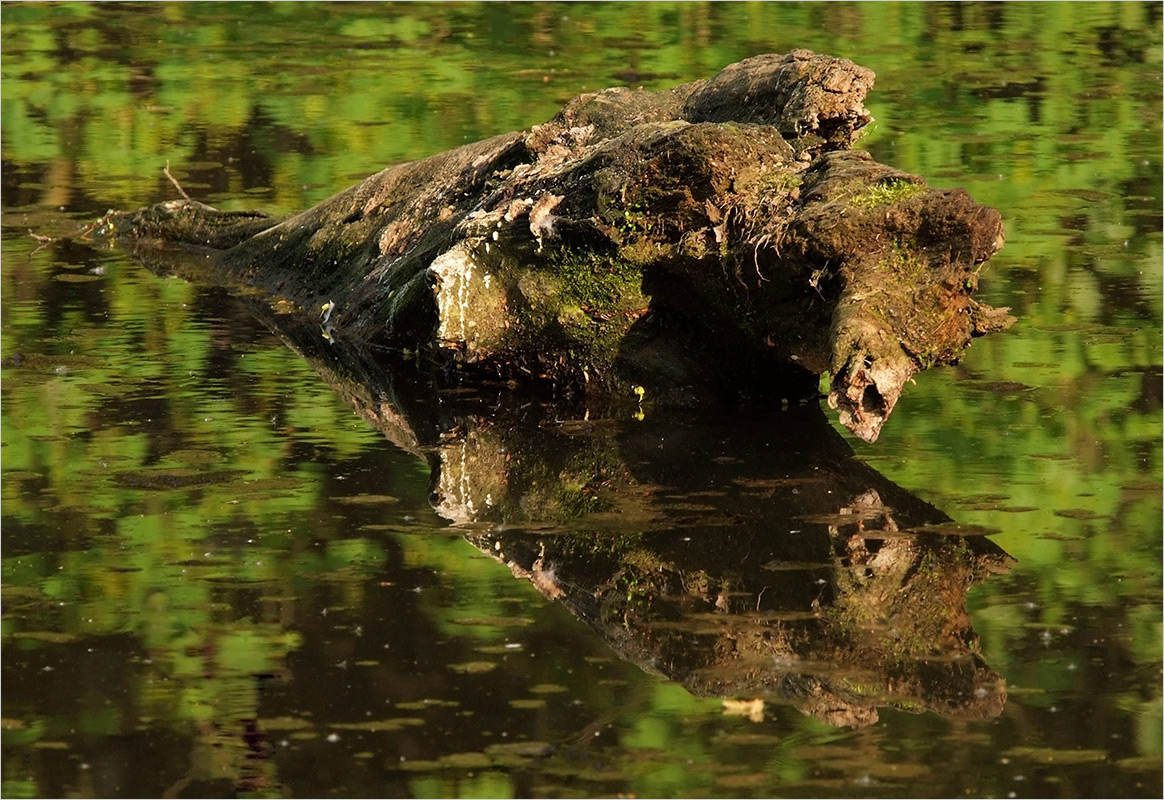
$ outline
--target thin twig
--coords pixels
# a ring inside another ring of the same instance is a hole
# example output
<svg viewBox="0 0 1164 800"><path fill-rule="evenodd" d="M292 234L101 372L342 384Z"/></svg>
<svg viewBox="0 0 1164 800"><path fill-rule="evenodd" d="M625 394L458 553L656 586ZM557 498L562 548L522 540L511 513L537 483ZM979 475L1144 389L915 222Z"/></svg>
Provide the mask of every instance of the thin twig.
<svg viewBox="0 0 1164 800"><path fill-rule="evenodd" d="M52 237L37 234L30 228L28 232L30 236L39 242L39 246L29 253L29 259L39 251L47 247L47 245L53 241Z"/></svg>
<svg viewBox="0 0 1164 800"><path fill-rule="evenodd" d="M80 231L79 238L88 241L93 233L105 222L106 217L102 217L101 219L94 220L85 225Z"/></svg>
<svg viewBox="0 0 1164 800"><path fill-rule="evenodd" d="M182 187L176 178L171 173L169 160L167 160L164 172L165 175L172 183L185 200L192 201L192 199Z"/></svg>

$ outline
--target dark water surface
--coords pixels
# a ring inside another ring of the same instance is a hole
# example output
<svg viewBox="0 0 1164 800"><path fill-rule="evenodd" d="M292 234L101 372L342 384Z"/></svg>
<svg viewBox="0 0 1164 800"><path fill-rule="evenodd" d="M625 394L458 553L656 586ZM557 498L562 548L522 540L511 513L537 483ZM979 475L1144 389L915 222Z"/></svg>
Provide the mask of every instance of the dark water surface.
<svg viewBox="0 0 1164 800"><path fill-rule="evenodd" d="M1161 796L1162 466L1161 8L1159 4L276 4L4 5L2 11L2 400L3 796ZM736 59L796 46L851 58L879 75L868 104L877 121L862 145L883 162L968 191L1004 214L1008 243L982 276L982 300L1017 314L1013 330L976 342L962 365L919 375L875 446L843 436L817 407L676 416L645 407L642 418L612 419L509 395L429 398L399 418L385 387L356 380L312 340L280 337L226 293L153 275L120 255L69 237L100 214L176 197L165 163L194 197L222 208L299 211L385 166L547 120L571 95L619 84L657 89L708 75Z"/></svg>

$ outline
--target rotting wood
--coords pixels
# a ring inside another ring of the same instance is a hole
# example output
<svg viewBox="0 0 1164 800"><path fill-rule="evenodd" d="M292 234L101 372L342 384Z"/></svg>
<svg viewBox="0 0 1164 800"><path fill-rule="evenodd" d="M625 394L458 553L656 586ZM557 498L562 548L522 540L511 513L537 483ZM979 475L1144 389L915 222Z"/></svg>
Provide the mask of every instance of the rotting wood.
<svg viewBox="0 0 1164 800"><path fill-rule="evenodd" d="M922 369L957 362L973 337L1007 327L1014 319L972 299L981 267L1003 244L999 212L974 203L963 190L939 190L850 148L871 118L863 103L874 73L849 61L800 51L749 58L708 79L657 92L611 89L574 98L550 122L386 169L302 213L281 221L256 213L222 212L188 199L105 215L93 231L116 239L146 264L165 264L189 278L243 285L317 318L326 303L330 313L324 334L338 345L365 350L415 351L450 379L547 380L558 389L676 404L758 397L804 399L816 395L819 374L831 373L829 401L843 424L865 441L874 441L908 381Z"/></svg>

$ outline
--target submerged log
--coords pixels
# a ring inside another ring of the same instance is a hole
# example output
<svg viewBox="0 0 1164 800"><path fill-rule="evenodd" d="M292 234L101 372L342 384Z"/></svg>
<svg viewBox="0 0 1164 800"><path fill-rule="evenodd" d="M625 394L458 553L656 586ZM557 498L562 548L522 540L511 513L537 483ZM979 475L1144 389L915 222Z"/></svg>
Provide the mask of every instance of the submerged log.
<svg viewBox="0 0 1164 800"><path fill-rule="evenodd" d="M657 92L611 89L574 98L548 123L384 170L302 213L281 221L255 213L222 212L186 199L127 213L111 212L96 226L146 262L181 270L188 277L258 288L285 309L322 320L325 337L374 352L420 351L424 362L451 379L547 380L559 390L680 404L718 398L816 396L819 374L831 373L829 403L853 434L874 442L907 380L924 368L958 361L972 337L1007 327L1013 318L972 299L980 268L1003 244L1001 215L972 201L963 190L934 190L920 178L877 163L851 146L871 118L863 103L874 73L849 61L801 51L749 58L708 79Z"/></svg>

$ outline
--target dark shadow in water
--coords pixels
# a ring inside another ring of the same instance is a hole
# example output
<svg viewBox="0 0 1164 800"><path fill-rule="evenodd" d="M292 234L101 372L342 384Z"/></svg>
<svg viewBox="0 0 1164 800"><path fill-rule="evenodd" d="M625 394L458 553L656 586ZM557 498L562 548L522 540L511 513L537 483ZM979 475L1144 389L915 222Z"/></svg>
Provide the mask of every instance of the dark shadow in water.
<svg viewBox="0 0 1164 800"><path fill-rule="evenodd" d="M978 639L966 610L966 591L992 571L1004 571L1012 559L978 530L967 529L862 463L816 405L757 412L663 412L630 400L601 407L498 387L449 390L447 376L436 376L395 354L374 357L256 307L254 311L363 416L395 444L427 460L432 469L431 500L438 512L463 528L468 541L586 622L624 659L680 683L695 694L724 697L730 711L762 716L765 701L790 703L832 725L861 726L877 721L879 706L973 718L997 717L1006 701L1005 681L978 656Z"/></svg>

